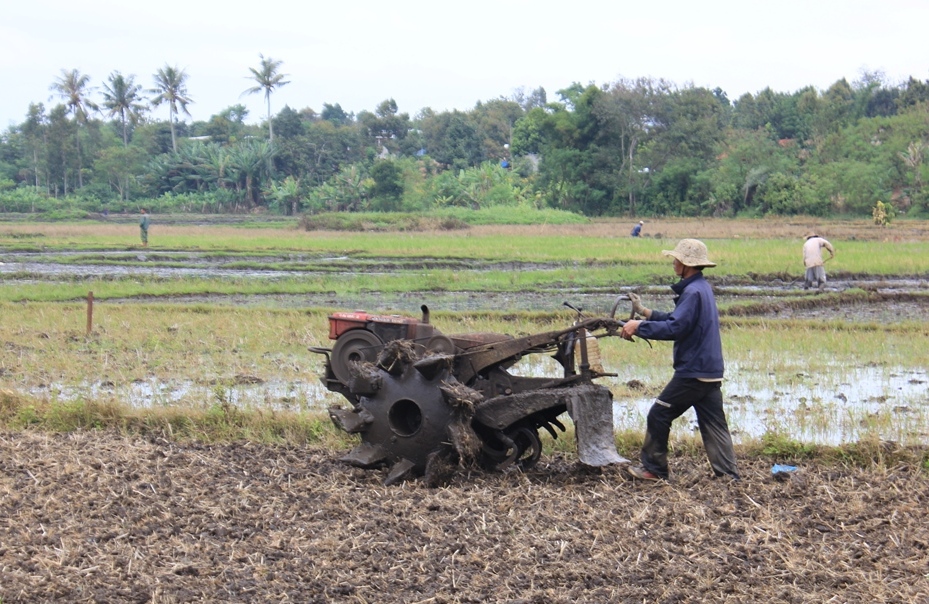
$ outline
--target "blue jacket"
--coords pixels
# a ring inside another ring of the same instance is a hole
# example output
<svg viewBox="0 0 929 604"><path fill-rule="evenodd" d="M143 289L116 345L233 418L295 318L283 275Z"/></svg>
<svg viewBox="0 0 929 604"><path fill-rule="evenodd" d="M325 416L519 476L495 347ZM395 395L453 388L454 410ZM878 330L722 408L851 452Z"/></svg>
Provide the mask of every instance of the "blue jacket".
<svg viewBox="0 0 929 604"><path fill-rule="evenodd" d="M676 377L715 379L723 377L724 369L718 311L711 286L700 272L671 286L676 295L675 308L670 314L653 310L650 318L639 324L637 334L644 338L658 340L673 340L673 365Z"/></svg>

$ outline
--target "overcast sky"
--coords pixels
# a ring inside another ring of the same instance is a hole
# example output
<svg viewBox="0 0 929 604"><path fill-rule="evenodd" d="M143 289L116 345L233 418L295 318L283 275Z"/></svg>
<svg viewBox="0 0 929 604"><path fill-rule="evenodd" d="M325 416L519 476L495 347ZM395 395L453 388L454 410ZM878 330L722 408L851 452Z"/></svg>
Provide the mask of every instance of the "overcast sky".
<svg viewBox="0 0 929 604"><path fill-rule="evenodd" d="M929 80L929 52L925 52L929 5L928 0L652 0L611 0L552 2L545 0L475 0L451 2L417 0L324 2L275 0L209 2L202 0L156 0L149 2L122 0L7 0L0 9L0 130L23 121L31 101L54 105L49 88L64 68L89 75L97 91L111 72L118 70L150 89L154 71L168 63L187 71L192 120L204 120L238 102L248 107L250 124L267 115L262 95L239 96L251 85L248 68L259 66L259 53L284 62L281 70L291 82L271 95L273 114L286 105L299 109L339 103L348 113L372 109L390 97L411 117L427 106L437 111L473 108L476 103L544 87L550 100L573 82L601 84L642 77L662 78L675 84L722 88L731 99L769 87L778 92L793 92L810 84L822 91L838 79L859 80L863 72L883 72L890 84L912 77ZM154 115L168 119L164 105Z"/></svg>

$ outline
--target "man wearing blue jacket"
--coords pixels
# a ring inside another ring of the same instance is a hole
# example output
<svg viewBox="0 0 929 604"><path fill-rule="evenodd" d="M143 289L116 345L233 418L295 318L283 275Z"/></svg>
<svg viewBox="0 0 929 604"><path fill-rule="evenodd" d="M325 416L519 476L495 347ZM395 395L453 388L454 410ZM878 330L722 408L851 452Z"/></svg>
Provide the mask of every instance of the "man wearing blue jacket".
<svg viewBox="0 0 929 604"><path fill-rule="evenodd" d="M703 276L702 269L717 266L708 260L706 245L695 239L682 239L673 250L666 250L661 253L673 258L674 271L682 279L671 287L676 295L674 311L667 313L645 308L636 294L630 294L635 312L646 320L629 320L623 327L622 336L630 341L636 335L651 340L673 340L673 377L658 397L648 413L645 439L641 453L641 465L629 467L629 471L634 477L645 480L668 479L668 444L672 421L694 407L705 450L714 474L739 479L732 442L724 410L721 390L724 368L718 312L712 288Z"/></svg>

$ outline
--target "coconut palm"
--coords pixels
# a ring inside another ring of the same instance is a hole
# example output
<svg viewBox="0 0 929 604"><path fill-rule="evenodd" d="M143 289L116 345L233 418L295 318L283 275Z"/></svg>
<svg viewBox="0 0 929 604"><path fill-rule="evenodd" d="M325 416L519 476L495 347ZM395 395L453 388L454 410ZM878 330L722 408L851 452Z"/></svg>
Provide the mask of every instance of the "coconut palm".
<svg viewBox="0 0 929 604"><path fill-rule="evenodd" d="M177 152L175 125L176 117L179 110L190 116L187 105L193 102L187 92L186 85L187 75L185 71L173 66L165 65L154 74L155 83L156 87L148 91L156 95L151 101L153 106L157 107L164 103L168 103L173 151Z"/></svg>
<svg viewBox="0 0 929 604"><path fill-rule="evenodd" d="M269 141L273 143L273 129L271 116L270 95L273 90L291 82L282 80L287 74L277 73L283 62L274 60L270 57L265 58L262 54L259 54L261 65L259 69L249 68L252 74L252 79L258 84L248 89L242 93L243 95L263 92L266 100L269 130Z"/></svg>
<svg viewBox="0 0 929 604"><path fill-rule="evenodd" d="M87 74L82 74L76 69L68 70L62 69L62 75L50 86L50 90L56 93L64 100L64 104L68 112L73 114L75 123L75 136L78 161L78 179L79 187L83 187L82 176L82 162L79 131L80 125L86 123L89 111L98 109L98 106L87 97L93 89L89 86L90 78Z"/></svg>
<svg viewBox="0 0 929 604"><path fill-rule="evenodd" d="M123 76L118 70L110 74L108 83L104 83L103 88L104 106L108 111L107 115L111 117L119 116L122 126L124 146L128 147L128 133L127 122L137 123L145 107L141 102L142 86L134 83L134 76Z"/></svg>

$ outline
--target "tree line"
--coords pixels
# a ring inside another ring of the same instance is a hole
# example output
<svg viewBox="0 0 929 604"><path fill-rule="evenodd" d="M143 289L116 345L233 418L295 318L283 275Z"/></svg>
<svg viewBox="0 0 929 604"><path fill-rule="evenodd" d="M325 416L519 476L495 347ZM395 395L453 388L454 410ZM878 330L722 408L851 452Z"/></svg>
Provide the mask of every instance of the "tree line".
<svg viewBox="0 0 929 604"><path fill-rule="evenodd" d="M25 120L0 134L0 211L132 211L143 204L159 211L316 213L326 211L423 211L451 205L478 208L505 205L561 209L586 215L668 216L869 215L878 200L892 213L929 213L924 155L929 138L929 82L912 77L900 84L887 83L881 73L865 73L853 84L842 78L823 91L810 87L787 93L767 89L729 101L726 92L650 78L568 86L551 101L543 87L477 103L472 109L437 112L425 107L412 117L388 98L371 111L347 112L338 103L272 112L272 93L288 83L280 61L261 55L258 67L249 69L254 84L242 94L263 94L268 110L261 124L247 124L248 111L237 103L204 121L187 121L191 99L186 71L167 64L155 72L147 90L132 76L113 71L98 91L79 70L63 70L49 88L59 102L49 107L40 102L29 104ZM164 104L170 109L168 121L155 119L150 111Z"/></svg>

